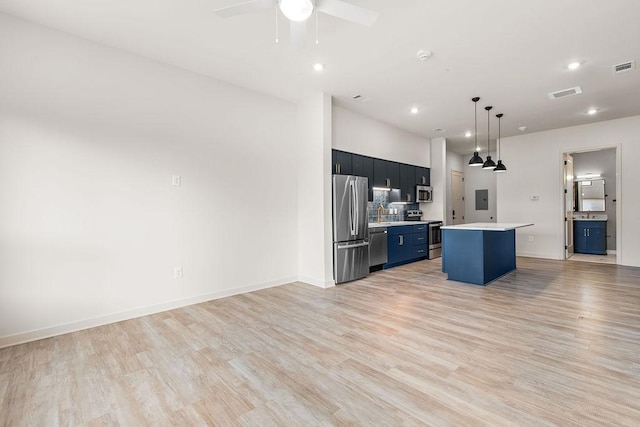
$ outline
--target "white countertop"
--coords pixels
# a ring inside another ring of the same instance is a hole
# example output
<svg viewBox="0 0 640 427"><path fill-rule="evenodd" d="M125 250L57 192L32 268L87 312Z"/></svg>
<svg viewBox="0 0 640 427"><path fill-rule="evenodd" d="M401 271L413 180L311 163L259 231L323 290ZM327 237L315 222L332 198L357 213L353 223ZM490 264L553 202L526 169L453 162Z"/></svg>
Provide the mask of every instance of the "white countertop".
<svg viewBox="0 0 640 427"><path fill-rule="evenodd" d="M370 228L387 227L395 226L418 225L422 225L430 223L427 221L394 221L392 222L379 222L368 223L368 227Z"/></svg>
<svg viewBox="0 0 640 427"><path fill-rule="evenodd" d="M454 225L446 226L442 226L441 229L466 230L496 231L505 231L523 227L531 226L535 225L532 223L471 223L467 224Z"/></svg>

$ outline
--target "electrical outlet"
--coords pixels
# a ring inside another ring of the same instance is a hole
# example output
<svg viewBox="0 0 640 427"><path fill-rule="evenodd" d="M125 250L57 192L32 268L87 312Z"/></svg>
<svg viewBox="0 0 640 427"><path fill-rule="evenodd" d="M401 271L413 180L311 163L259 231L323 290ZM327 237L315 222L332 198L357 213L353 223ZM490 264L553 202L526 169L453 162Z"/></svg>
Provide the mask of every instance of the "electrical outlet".
<svg viewBox="0 0 640 427"><path fill-rule="evenodd" d="M181 176L179 175L173 175L172 178L172 185L175 186L181 186Z"/></svg>
<svg viewBox="0 0 640 427"><path fill-rule="evenodd" d="M534 237L533 235L529 235L528 238L529 242L533 242L534 241Z"/></svg>
<svg viewBox="0 0 640 427"><path fill-rule="evenodd" d="M177 279L182 279L183 277L183 267L179 266L174 268L174 278Z"/></svg>

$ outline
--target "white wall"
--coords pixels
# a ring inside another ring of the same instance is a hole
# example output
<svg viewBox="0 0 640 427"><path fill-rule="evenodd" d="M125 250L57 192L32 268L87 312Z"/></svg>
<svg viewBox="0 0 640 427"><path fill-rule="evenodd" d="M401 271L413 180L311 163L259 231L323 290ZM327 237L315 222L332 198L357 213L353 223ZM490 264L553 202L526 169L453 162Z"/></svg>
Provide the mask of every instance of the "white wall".
<svg viewBox="0 0 640 427"><path fill-rule="evenodd" d="M9 17L0 14L0 235L0 347L27 340L240 292L293 281L298 278L298 189L296 179L296 106L284 102ZM174 266L184 266L184 279L173 279ZM182 176L182 187L171 186L173 174Z"/></svg>
<svg viewBox="0 0 640 427"><path fill-rule="evenodd" d="M298 192L298 228L299 270L300 280L321 287L329 287L334 285L333 274L332 219L332 211L331 152L331 111L332 105L331 96L324 94L318 94L301 103L298 109L299 138L297 142L298 155L297 168Z"/></svg>
<svg viewBox="0 0 640 427"><path fill-rule="evenodd" d="M498 174L492 171L482 169L481 167L470 167L465 164L465 198L466 202L465 207L465 223L486 222L496 222L497 214L497 203L496 180ZM476 210L475 201L475 191L483 189L488 189L488 210Z"/></svg>
<svg viewBox="0 0 640 427"><path fill-rule="evenodd" d="M339 106L333 105L332 148L383 159L425 167L431 167L430 144L429 138L421 137L351 111Z"/></svg>
<svg viewBox="0 0 640 427"><path fill-rule="evenodd" d="M518 254L557 259L562 259L564 244L562 212L562 154L603 148L618 147L617 159L618 171L616 192L618 229L617 238L618 264L640 267L640 222L637 218L640 211L640 194L637 190L637 184L640 180L640 170L637 166L640 155L640 115L622 119L607 121L502 139L502 159L510 171L497 177L498 217L501 222L532 222L536 225L518 231L517 250ZM529 200L532 195L540 196L538 201ZM535 238L533 242L528 241L529 234Z"/></svg>
<svg viewBox="0 0 640 427"><path fill-rule="evenodd" d="M431 184L433 188L433 202L429 203L419 203L420 208L423 212L423 219L430 220L439 220L445 222L446 218L446 208L448 195L446 191L447 183L447 143L444 137L431 139L431 157L432 163L430 172Z"/></svg>

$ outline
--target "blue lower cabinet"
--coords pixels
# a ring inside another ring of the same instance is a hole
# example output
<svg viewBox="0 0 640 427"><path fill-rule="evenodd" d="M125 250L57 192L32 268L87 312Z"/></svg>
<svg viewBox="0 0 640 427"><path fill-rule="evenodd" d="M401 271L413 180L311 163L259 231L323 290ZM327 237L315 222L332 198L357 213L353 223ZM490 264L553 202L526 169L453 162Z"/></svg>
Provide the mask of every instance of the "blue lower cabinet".
<svg viewBox="0 0 640 427"><path fill-rule="evenodd" d="M574 252L577 253L593 254L606 255L606 221L574 221Z"/></svg>
<svg viewBox="0 0 640 427"><path fill-rule="evenodd" d="M419 225L397 226L388 227L387 237L388 235L388 262L383 266L385 269L397 266L428 257L427 238L427 228L426 224L417 224Z"/></svg>
<svg viewBox="0 0 640 427"><path fill-rule="evenodd" d="M416 259L426 257L428 256L428 248L426 244L422 245L414 245L413 248L413 258Z"/></svg>

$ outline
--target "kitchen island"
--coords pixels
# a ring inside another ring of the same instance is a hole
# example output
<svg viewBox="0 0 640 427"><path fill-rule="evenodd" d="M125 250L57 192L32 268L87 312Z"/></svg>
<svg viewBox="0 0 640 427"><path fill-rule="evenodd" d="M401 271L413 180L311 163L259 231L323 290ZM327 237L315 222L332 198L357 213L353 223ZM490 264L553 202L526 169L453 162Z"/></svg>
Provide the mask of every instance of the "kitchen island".
<svg viewBox="0 0 640 427"><path fill-rule="evenodd" d="M463 282L480 285L484 285L516 269L515 234L515 229L534 225L530 223L472 223L449 226L442 226L442 271L448 274L448 279Z"/></svg>

